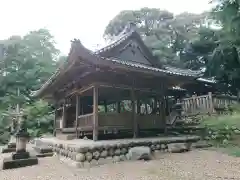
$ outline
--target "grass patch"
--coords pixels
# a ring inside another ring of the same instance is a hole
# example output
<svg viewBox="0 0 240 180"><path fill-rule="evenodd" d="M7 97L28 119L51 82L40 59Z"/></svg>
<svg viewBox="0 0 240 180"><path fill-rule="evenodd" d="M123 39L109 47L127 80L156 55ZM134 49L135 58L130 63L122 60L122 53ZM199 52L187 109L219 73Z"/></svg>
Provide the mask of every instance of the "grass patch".
<svg viewBox="0 0 240 180"><path fill-rule="evenodd" d="M206 130L204 136L206 139L210 141L213 146L214 150L222 152L232 156L239 157L240 157L240 116L239 105L238 105L235 111L232 115L228 115L214 116L205 117L201 123L201 124Z"/></svg>
<svg viewBox="0 0 240 180"><path fill-rule="evenodd" d="M232 115L212 116L206 118L201 122L203 127L205 127L206 130L204 135L206 139L210 140L218 144L226 145L231 144L237 143L235 142L240 142L240 113L236 113Z"/></svg>
<svg viewBox="0 0 240 180"><path fill-rule="evenodd" d="M228 148L224 148L226 149L226 153L232 156L239 157L240 157L240 147L226 147Z"/></svg>
<svg viewBox="0 0 240 180"><path fill-rule="evenodd" d="M227 146L220 146L211 148L212 150L226 154L227 154L234 157L240 157L240 148L239 146L229 145Z"/></svg>

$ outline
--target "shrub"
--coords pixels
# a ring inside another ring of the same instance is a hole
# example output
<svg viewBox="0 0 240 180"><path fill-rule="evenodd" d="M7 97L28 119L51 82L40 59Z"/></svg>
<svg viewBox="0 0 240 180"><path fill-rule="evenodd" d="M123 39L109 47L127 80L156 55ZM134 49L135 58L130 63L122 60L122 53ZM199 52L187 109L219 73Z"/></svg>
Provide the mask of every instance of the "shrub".
<svg viewBox="0 0 240 180"><path fill-rule="evenodd" d="M205 135L206 139L211 140L219 144L226 145L230 143L233 143L236 138L240 135L240 113L236 113L233 115L225 115L214 117L213 116L207 117L202 121L202 126L204 126L206 131L204 132L206 133Z"/></svg>

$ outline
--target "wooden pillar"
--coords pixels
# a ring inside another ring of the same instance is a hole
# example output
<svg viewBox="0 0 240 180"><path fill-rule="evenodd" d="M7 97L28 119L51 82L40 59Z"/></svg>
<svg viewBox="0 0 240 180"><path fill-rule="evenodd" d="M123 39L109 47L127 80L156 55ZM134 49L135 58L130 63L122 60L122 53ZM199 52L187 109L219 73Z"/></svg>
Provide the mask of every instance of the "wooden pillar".
<svg viewBox="0 0 240 180"><path fill-rule="evenodd" d="M141 114L141 104L139 98L137 101L137 114Z"/></svg>
<svg viewBox="0 0 240 180"><path fill-rule="evenodd" d="M108 110L107 109L107 102L108 101L104 100L104 109L106 114Z"/></svg>
<svg viewBox="0 0 240 180"><path fill-rule="evenodd" d="M98 86L94 86L93 89L93 139L94 141L98 140Z"/></svg>
<svg viewBox="0 0 240 180"><path fill-rule="evenodd" d="M166 114L166 102L167 104L166 100L167 102L167 98L168 97L164 96L161 98L161 102L162 106L161 105L162 109L161 107L162 111L162 119L164 127L164 133L167 133L167 124L166 119L167 121Z"/></svg>
<svg viewBox="0 0 240 180"><path fill-rule="evenodd" d="M154 104L153 106L154 112L154 114L157 114L157 98L155 96L154 100Z"/></svg>
<svg viewBox="0 0 240 180"><path fill-rule="evenodd" d="M80 113L79 114L80 109L79 105L80 105L79 97L80 99L79 95L76 95L76 117L75 121L76 133L76 138L78 138L78 128L77 130L78 126L78 117Z"/></svg>
<svg viewBox="0 0 240 180"><path fill-rule="evenodd" d="M136 101L135 92L133 88L131 91L132 110L132 114L133 124L133 136L135 139L138 135L138 125L136 113Z"/></svg>
<svg viewBox="0 0 240 180"><path fill-rule="evenodd" d="M144 106L145 104L145 110L147 116L148 114L148 105L145 101Z"/></svg>
<svg viewBox="0 0 240 180"><path fill-rule="evenodd" d="M158 106L158 112L160 117L162 118L162 104L161 99L159 99L157 100Z"/></svg>
<svg viewBox="0 0 240 180"><path fill-rule="evenodd" d="M117 113L120 113L121 109L121 102L119 100L116 105L117 105Z"/></svg>
<svg viewBox="0 0 240 180"><path fill-rule="evenodd" d="M62 117L61 121L60 128L65 128L66 122L66 105L64 101L62 109Z"/></svg>
<svg viewBox="0 0 240 180"><path fill-rule="evenodd" d="M53 128L54 126L53 131L53 136L56 136L56 130L57 126L56 128L57 121L56 123L57 119L57 105L55 105L54 118L54 124Z"/></svg>

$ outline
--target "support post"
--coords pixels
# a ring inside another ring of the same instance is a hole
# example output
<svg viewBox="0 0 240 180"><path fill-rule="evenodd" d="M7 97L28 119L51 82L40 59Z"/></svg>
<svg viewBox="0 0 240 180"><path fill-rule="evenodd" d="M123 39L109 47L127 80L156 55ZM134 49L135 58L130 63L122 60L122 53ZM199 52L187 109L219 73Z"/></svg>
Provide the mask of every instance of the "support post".
<svg viewBox="0 0 240 180"><path fill-rule="evenodd" d="M154 111L154 114L157 114L157 98L155 96L154 101L153 107Z"/></svg>
<svg viewBox="0 0 240 180"><path fill-rule="evenodd" d="M214 108L213 101L212 92L210 92L208 93L209 99L209 109L210 107L209 111L210 113L214 113Z"/></svg>
<svg viewBox="0 0 240 180"><path fill-rule="evenodd" d="M108 101L104 100L104 109L106 114L108 110L107 109L107 102Z"/></svg>
<svg viewBox="0 0 240 180"><path fill-rule="evenodd" d="M57 118L57 105L55 105L54 118L54 122L53 135L54 136L56 137L56 132Z"/></svg>
<svg viewBox="0 0 240 180"><path fill-rule="evenodd" d="M99 140L98 139L98 86L95 85L93 88L93 141Z"/></svg>
<svg viewBox="0 0 240 180"><path fill-rule="evenodd" d="M117 105L117 113L120 113L121 109L120 102L119 100L116 105Z"/></svg>
<svg viewBox="0 0 240 180"><path fill-rule="evenodd" d="M138 134L138 124L136 114L136 101L135 92L133 88L131 91L132 110L133 125L133 137L136 138L137 138Z"/></svg>
<svg viewBox="0 0 240 180"><path fill-rule="evenodd" d="M141 106L139 98L137 101L137 114L141 114Z"/></svg>
<svg viewBox="0 0 240 180"><path fill-rule="evenodd" d="M62 111L62 118L60 126L61 130L63 128L65 128L66 121L65 123L66 119L66 105L64 101Z"/></svg>
<svg viewBox="0 0 240 180"><path fill-rule="evenodd" d="M78 138L78 119L80 107L79 106L79 97L80 99L79 95L76 95L76 117L75 121L76 133L76 138Z"/></svg>
<svg viewBox="0 0 240 180"><path fill-rule="evenodd" d="M161 102L162 106L161 105L162 109L161 107L162 111L162 119L164 126L164 132L166 135L167 131L167 124L166 119L167 121L166 116L166 102L167 104L166 100L167 102L167 98L168 97L164 96L160 99L162 99L162 104Z"/></svg>

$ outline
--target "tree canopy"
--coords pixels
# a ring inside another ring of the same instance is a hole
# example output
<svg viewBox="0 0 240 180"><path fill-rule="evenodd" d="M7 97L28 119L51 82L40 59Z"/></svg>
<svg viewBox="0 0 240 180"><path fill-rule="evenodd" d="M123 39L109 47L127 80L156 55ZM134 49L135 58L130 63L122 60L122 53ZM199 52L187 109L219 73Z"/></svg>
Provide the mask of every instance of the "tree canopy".
<svg viewBox="0 0 240 180"><path fill-rule="evenodd" d="M36 100L32 98L31 93L36 90L40 88L41 84L45 82L56 69L59 50L55 48L55 43L53 37L48 30L44 29L38 29L40 30L30 32L23 37L17 36L13 36L6 40L2 40L0 44L3 44L4 54L3 58L1 59L0 80L1 87L0 88L0 111L4 113L5 112L6 116L2 116L2 122L0 125L4 125L11 123L11 113L16 111L16 105L19 104L22 110L27 113L29 118L33 118L32 123L32 128L35 121L36 122L40 120L36 114L35 118L29 114L31 112L26 110L34 107L41 110L38 111L40 114L42 109L45 113L47 108L41 105L46 103L42 102L36 102Z"/></svg>
<svg viewBox="0 0 240 180"><path fill-rule="evenodd" d="M112 39L121 31L127 23L132 22L137 25L137 29L148 47L152 50L153 54L158 57L159 61L163 64L171 65L184 68L188 68L196 70L203 68L205 69L205 76L214 77L221 83L225 84L230 93L238 94L237 93L240 86L239 82L240 74L239 47L240 43L239 35L240 31L239 20L239 1L225 0L217 0L215 6L211 12L205 12L201 14L194 14L184 13L177 15L164 10L153 8L143 8L139 10L129 10L121 12L110 21L105 30L104 35L105 39Z"/></svg>
<svg viewBox="0 0 240 180"><path fill-rule="evenodd" d="M197 14L183 13L175 16L173 13L167 11L154 8L141 8L143 9L133 11L129 10L121 12L110 21L105 30L104 35L105 39L111 39L124 29L123 28L131 21L137 25L138 31L144 40L147 45L163 64L171 64L177 66L181 66L180 60L185 52L185 47L191 43L195 39L199 37L198 32L201 27L206 25L207 21L206 20L208 13Z"/></svg>

